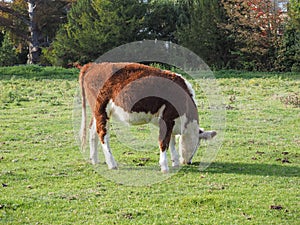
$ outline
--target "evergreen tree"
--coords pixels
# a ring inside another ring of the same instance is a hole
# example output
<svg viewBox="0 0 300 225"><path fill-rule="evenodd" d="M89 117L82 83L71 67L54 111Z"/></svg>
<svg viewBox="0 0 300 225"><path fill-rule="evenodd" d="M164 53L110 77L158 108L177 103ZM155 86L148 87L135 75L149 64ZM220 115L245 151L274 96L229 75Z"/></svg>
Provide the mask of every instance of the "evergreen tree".
<svg viewBox="0 0 300 225"><path fill-rule="evenodd" d="M292 26L297 30L299 31L300 29L300 1L298 0L291 0L289 1L288 10L290 21L290 26Z"/></svg>
<svg viewBox="0 0 300 225"><path fill-rule="evenodd" d="M112 1L106 0L78 0L76 4L73 6L68 15L68 21L59 31L56 40L53 44L53 48L48 54L51 61L54 65L64 65L64 66L77 61L82 64L96 59L104 53L119 45L134 41L143 39L143 34L142 30L143 26L143 20L146 8L144 3L137 0L129 0L125 1L121 0Z"/></svg>
<svg viewBox="0 0 300 225"><path fill-rule="evenodd" d="M220 5L220 0L186 0L181 7L186 8L186 12L185 17L188 22L184 22L180 25L177 33L177 37L180 44L190 49L200 56L209 65L217 68L224 67L230 62L230 48L229 41L227 40L223 30L219 26L225 19L225 13L224 9Z"/></svg>
<svg viewBox="0 0 300 225"><path fill-rule="evenodd" d="M146 37L150 39L156 39L160 40L171 41L174 43L178 43L176 35L177 28L180 24L184 23L184 20L186 16L186 11L181 7L181 3L177 1L171 0L152 0L147 8L147 12L145 16L144 31Z"/></svg>
<svg viewBox="0 0 300 225"><path fill-rule="evenodd" d="M285 27L284 34L278 53L278 56L276 62L276 69L282 71L291 71L300 72L300 2L297 0L290 0L288 11L288 16Z"/></svg>
<svg viewBox="0 0 300 225"><path fill-rule="evenodd" d="M17 56L15 48L10 38L8 33L5 33L0 49L0 66L11 66L17 63Z"/></svg>

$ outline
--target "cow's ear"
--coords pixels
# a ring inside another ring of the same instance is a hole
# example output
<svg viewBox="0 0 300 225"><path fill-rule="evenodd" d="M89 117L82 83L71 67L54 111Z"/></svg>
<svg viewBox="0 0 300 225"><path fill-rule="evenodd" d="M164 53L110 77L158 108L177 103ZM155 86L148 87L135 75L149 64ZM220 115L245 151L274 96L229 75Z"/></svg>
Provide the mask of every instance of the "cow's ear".
<svg viewBox="0 0 300 225"><path fill-rule="evenodd" d="M204 131L204 129L200 128L199 129L199 137L200 139L209 140L216 136L217 134L217 132L215 131Z"/></svg>

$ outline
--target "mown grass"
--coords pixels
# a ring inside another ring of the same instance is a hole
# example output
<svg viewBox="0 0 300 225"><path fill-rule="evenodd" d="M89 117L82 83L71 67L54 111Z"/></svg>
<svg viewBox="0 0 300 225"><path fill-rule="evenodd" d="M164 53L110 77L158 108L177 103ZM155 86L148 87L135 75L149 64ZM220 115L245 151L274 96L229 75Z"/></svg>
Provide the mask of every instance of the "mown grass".
<svg viewBox="0 0 300 225"><path fill-rule="evenodd" d="M300 139L299 104L288 96L299 96L300 74L276 74L223 71L216 73L218 83L223 95L227 109L225 138L215 161L205 171L199 172L198 165L200 158L197 154L193 165L184 167L176 174L160 183L144 186L128 186L110 181L99 173L85 161L74 138L72 114L74 106L73 101L78 85L77 81L78 71L58 68L29 66L7 68L0 68L0 223L7 224L298 224L300 215L299 209ZM152 153L146 151L136 153L122 145L116 137L112 137L114 151L119 160L131 162L138 167L142 163L157 166L158 157L157 150ZM208 123L204 115L208 110L206 103L199 108L200 117L205 127ZM151 158L144 162L141 158ZM202 91L197 89L198 95Z"/></svg>

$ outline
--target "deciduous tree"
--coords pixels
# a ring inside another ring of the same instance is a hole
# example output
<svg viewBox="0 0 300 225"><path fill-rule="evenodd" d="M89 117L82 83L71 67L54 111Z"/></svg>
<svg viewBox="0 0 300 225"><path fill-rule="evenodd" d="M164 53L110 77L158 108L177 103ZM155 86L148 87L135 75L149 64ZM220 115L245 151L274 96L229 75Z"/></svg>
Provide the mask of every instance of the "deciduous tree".
<svg viewBox="0 0 300 225"><path fill-rule="evenodd" d="M234 47L232 53L236 56L235 59L236 62L234 67L239 69L260 70L272 70L277 56L277 52L282 34L280 29L283 24L283 20L282 11L275 6L273 1L269 0L250 0L246 1L242 0L221 0L229 18L223 27L226 31L227 35L231 38L234 43Z"/></svg>
<svg viewBox="0 0 300 225"><path fill-rule="evenodd" d="M66 17L68 4L69 5L75 0L55 0L51 1L45 0L16 0L9 2L2 2L0 5L0 11L3 13L0 16L0 25L6 30L12 33L18 42L24 41L28 44L27 48L29 53L28 56L28 63L39 63L41 51L41 47L49 45L54 36L59 25L63 22Z"/></svg>

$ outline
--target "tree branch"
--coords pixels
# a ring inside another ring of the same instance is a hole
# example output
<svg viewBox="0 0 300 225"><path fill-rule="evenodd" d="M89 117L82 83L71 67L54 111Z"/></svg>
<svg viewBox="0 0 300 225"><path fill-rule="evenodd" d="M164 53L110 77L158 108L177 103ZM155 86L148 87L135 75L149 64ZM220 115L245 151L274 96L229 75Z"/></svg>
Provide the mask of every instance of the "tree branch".
<svg viewBox="0 0 300 225"><path fill-rule="evenodd" d="M24 23L27 25L29 25L29 21L28 18L11 8L6 4L3 6L1 3L0 6L0 11L1 11L8 14L13 16L19 19Z"/></svg>
<svg viewBox="0 0 300 225"><path fill-rule="evenodd" d="M6 18L0 17L0 26L2 26L9 30L13 33L27 41L29 40L28 38L28 34L27 36L26 31L24 35L24 30L19 29L19 28L12 23L12 21Z"/></svg>

